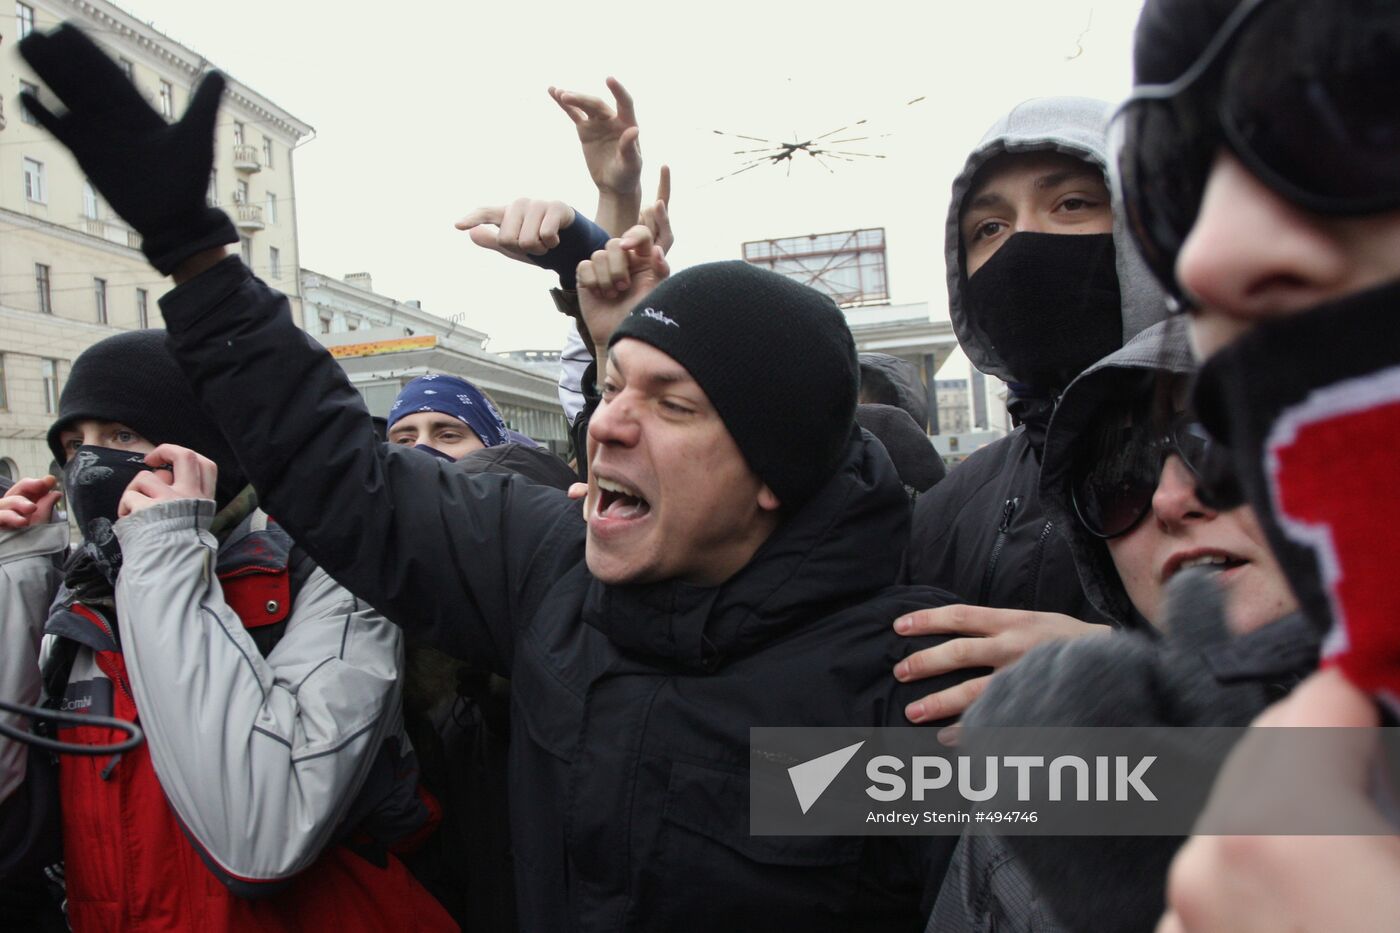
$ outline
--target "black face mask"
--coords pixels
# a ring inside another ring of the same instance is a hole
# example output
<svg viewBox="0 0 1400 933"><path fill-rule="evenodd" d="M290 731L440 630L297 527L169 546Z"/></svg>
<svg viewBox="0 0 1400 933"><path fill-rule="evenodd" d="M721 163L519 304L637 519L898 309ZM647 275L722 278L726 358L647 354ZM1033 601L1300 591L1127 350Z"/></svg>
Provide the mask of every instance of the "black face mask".
<svg viewBox="0 0 1400 933"><path fill-rule="evenodd" d="M121 564L120 544L111 528L116 521L120 500L128 485L138 474L151 468L145 464L143 454L95 446L82 445L64 467L64 483L65 497L83 537L82 551L105 578L114 586Z"/></svg>
<svg viewBox="0 0 1400 933"><path fill-rule="evenodd" d="M1112 234L1052 234L1023 232L1012 235L966 282L962 300L969 319L989 340L997 356L1004 361L1014 380L1043 390L1061 390L1086 367L1122 346L1121 294L1116 269L1116 255Z"/></svg>
<svg viewBox="0 0 1400 933"><path fill-rule="evenodd" d="M1307 617L1330 634L1324 649L1359 688L1400 698L1400 590L1394 583L1395 556L1400 553L1400 496L1396 496L1396 453L1400 448L1400 284L1392 284L1287 318L1263 324L1215 354L1201 368L1194 403L1205 427L1228 446L1244 497L1253 507Z"/></svg>

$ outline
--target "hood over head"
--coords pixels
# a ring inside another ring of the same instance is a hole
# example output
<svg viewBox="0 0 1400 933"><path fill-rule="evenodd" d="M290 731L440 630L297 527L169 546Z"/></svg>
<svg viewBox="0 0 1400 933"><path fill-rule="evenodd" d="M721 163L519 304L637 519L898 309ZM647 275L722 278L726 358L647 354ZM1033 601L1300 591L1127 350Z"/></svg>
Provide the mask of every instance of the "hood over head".
<svg viewBox="0 0 1400 933"><path fill-rule="evenodd" d="M1085 594L1098 610L1125 627L1140 627L1145 624L1128 598L1104 542L1083 528L1076 515L1069 487L1076 449L1087 431L1107 403L1120 400L1125 389L1135 389L1151 375L1193 374L1196 367L1187 342L1186 330L1181 321L1164 321L1148 328L1129 341L1124 347L1085 370L1065 391L1048 429L1042 461L1040 494L1047 517L1065 532Z"/></svg>
<svg viewBox="0 0 1400 933"><path fill-rule="evenodd" d="M945 234L945 250L950 316L961 347L978 370L1012 383L1017 380L977 321L970 319L964 299L965 281L959 220L963 204L979 169L1001 153L1060 152L1092 164L1108 176L1107 123L1113 108L1108 102L1089 98L1060 97L1031 99L1018 105L989 129L953 183ZM1122 335L1125 343L1142 330L1166 317L1165 296L1138 254L1115 203L1113 237L1117 276L1122 297Z"/></svg>
<svg viewBox="0 0 1400 933"><path fill-rule="evenodd" d="M946 476L946 467L930 439L904 410L894 406L870 403L857 405L855 418L858 424L877 439L889 455L901 481L912 496L925 492Z"/></svg>
<svg viewBox="0 0 1400 933"><path fill-rule="evenodd" d="M928 430L928 408L927 391L915 363L888 354L867 352L858 354L860 377L860 398L862 403L894 406L905 410L920 428Z"/></svg>

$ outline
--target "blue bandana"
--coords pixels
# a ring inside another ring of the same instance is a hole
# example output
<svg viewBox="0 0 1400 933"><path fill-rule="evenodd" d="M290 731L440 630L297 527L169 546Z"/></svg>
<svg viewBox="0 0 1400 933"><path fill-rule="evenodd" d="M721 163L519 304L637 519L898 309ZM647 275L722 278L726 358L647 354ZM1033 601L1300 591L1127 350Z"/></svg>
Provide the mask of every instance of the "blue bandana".
<svg viewBox="0 0 1400 933"><path fill-rule="evenodd" d="M485 446L489 448L505 443L507 429L502 418L495 408L475 386L463 379L447 374L428 374L414 380L403 387L390 409L387 427L391 429L396 422L404 417L421 412L437 412L455 417L471 428Z"/></svg>

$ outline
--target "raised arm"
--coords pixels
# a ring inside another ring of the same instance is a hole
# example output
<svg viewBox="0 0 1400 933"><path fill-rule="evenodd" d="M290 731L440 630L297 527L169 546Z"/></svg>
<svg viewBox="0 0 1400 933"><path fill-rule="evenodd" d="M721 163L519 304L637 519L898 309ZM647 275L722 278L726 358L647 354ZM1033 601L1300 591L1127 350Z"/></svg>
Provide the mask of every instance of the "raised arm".
<svg viewBox="0 0 1400 933"><path fill-rule="evenodd" d="M502 476L471 476L444 470L434 459L377 444L361 397L329 354L293 323L286 298L253 277L246 267L198 240L163 254L161 271L178 270L180 285L160 301L174 352L205 409L228 438L267 508L321 566L354 593L435 647L504 672L510 666L514 622L521 617L521 593L535 592L534 543L570 520L581 523L577 509L558 491L512 483ZM194 215L203 216L219 76L206 77L184 118L172 127L181 145L171 147L135 105L150 110L111 59L74 28L65 25L51 35L33 34L21 43L21 52L71 109L64 116L46 118L108 200L149 242L173 242ZM136 203L163 179L198 173L200 184L173 186L159 196L159 209Z"/></svg>

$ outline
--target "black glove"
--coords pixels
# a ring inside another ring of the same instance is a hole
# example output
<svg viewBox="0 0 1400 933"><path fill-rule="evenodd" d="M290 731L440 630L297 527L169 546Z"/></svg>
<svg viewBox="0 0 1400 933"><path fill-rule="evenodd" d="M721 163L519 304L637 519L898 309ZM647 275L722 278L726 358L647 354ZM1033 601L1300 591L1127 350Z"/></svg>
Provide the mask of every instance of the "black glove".
<svg viewBox="0 0 1400 933"><path fill-rule="evenodd" d="M76 27L65 23L50 34L33 32L19 43L19 52L69 110L56 116L27 91L19 96L25 109L71 151L89 178L117 213L143 237L142 250L153 266L164 275L170 275L185 259L209 249L238 241L238 234L225 212L205 204L212 169L214 124L225 80L218 72L210 72L199 85L182 120L170 125L150 107L112 59Z"/></svg>

